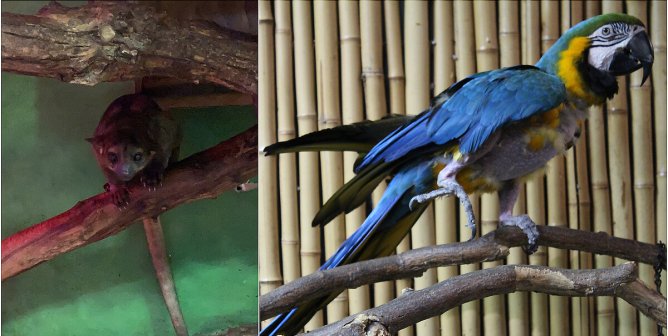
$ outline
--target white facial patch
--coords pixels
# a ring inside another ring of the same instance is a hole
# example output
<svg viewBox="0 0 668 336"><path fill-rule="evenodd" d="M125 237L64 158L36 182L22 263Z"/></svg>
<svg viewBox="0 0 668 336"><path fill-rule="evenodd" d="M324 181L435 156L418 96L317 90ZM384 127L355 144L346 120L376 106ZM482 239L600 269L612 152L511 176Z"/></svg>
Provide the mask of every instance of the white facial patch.
<svg viewBox="0 0 668 336"><path fill-rule="evenodd" d="M621 48L625 48L633 37L638 33L645 31L644 27L635 25L630 25L619 23L613 23L602 26L588 37L592 42L589 49L588 58L589 64L598 69L604 71L609 70L616 51Z"/></svg>

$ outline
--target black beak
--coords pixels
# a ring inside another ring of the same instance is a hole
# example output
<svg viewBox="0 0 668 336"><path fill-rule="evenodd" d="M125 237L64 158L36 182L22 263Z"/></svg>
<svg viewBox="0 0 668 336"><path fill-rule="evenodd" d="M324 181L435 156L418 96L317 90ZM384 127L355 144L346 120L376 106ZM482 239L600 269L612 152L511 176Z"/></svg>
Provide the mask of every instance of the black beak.
<svg viewBox="0 0 668 336"><path fill-rule="evenodd" d="M621 48L617 50L610 65L609 72L616 76L629 74L643 67L643 74L642 85L650 75L654 57L652 45L646 32L642 31L633 36L625 48Z"/></svg>

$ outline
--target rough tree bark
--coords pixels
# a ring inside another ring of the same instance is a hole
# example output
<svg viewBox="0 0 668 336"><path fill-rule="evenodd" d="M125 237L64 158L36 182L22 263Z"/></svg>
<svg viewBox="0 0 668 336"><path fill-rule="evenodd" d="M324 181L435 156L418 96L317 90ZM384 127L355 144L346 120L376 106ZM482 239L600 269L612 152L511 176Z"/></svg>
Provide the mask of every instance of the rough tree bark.
<svg viewBox="0 0 668 336"><path fill-rule="evenodd" d="M194 21L182 24L149 6L140 3L95 1L81 7L69 8L54 2L45 7L36 15L25 15L2 13L2 70L28 75L55 78L65 82L92 85L102 82L131 80L151 75L174 77L195 82L203 80L222 85L243 93L257 95L257 42L248 35L225 30L210 22Z"/></svg>
<svg viewBox="0 0 668 336"><path fill-rule="evenodd" d="M507 265L460 275L424 289L416 291L409 291L389 303L356 314L334 323L310 332L312 336L327 335L351 336L366 335L388 335L395 334L401 329L432 316L436 316L464 303L494 295L511 293L517 291L530 291L563 296L616 296L625 300L662 325L666 325L666 299L654 291L649 291L645 285L637 279L637 266L633 263L627 263L611 268L592 270L579 270L557 269L542 266L524 265Z"/></svg>
<svg viewBox="0 0 668 336"><path fill-rule="evenodd" d="M526 237L522 231L515 227L502 226L480 238L471 241L432 246L408 251L397 255L340 266L330 270L320 271L295 280L260 297L260 318L266 319L297 306L301 303L321 296L325 293L339 291L377 282L407 278L418 277L430 268L473 263L503 259L508 255L510 247L522 246L526 244ZM663 269L666 269L665 257L659 254L660 248L655 245L614 237L604 233L595 233L550 226L537 226L540 234L537 244L545 246L583 251L623 258L632 261L654 264L661 260Z"/></svg>
<svg viewBox="0 0 668 336"><path fill-rule="evenodd" d="M32 226L2 240L2 280L8 278L64 253L116 234L141 218L154 217L181 204L207 198L215 198L224 191L232 190L252 177L257 176L257 127L253 127L245 132L202 152L193 155L169 167L165 174L163 185L155 191L149 191L138 183L129 188L132 197L131 204L123 210L119 210L112 202L108 194L103 193L79 202L71 209L57 216Z"/></svg>

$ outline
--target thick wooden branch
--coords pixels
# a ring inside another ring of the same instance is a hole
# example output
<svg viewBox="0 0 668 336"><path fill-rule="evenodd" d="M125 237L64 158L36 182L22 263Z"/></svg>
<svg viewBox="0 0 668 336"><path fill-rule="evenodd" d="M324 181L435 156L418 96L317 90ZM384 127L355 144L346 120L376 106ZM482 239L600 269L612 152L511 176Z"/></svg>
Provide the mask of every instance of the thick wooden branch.
<svg viewBox="0 0 668 336"><path fill-rule="evenodd" d="M397 255L360 262L314 273L295 280L260 297L260 316L263 320L284 312L301 303L328 293L382 281L418 277L431 268L503 259L509 254L509 248L526 244L526 236L517 227L501 227L497 230L489 233L479 239L466 242L454 243L427 247L408 251ZM659 259L659 246L610 236L604 233L587 232L565 228L545 226L537 226L540 233L538 245L603 254L649 264L655 264ZM667 267L663 259L663 269Z"/></svg>
<svg viewBox="0 0 668 336"><path fill-rule="evenodd" d="M233 190L238 186L257 174L257 126L246 131L209 149L191 156L169 167L162 186L155 191L149 191L138 183L130 187L131 203L127 208L120 210L111 203L111 199L106 192L79 202L71 209L57 216L32 226L2 240L2 280L8 278L64 253L116 234L141 218L156 216L179 205L201 199L216 197L224 191Z"/></svg>
<svg viewBox="0 0 668 336"><path fill-rule="evenodd" d="M182 24L162 13L156 12L155 8L145 4L120 1L95 1L81 7L69 8L52 1L35 16L6 13L2 13L2 70L34 76L55 78L65 82L92 85L102 82L131 80L151 75L175 77L196 82L203 80L226 86L240 92L257 95L257 42L250 36L225 30L210 22L194 21Z"/></svg>
<svg viewBox="0 0 668 336"><path fill-rule="evenodd" d="M514 265L501 266L457 276L422 290L408 292L386 304L365 311L311 332L311 336L326 335L350 336L367 335L370 329L375 331L377 335L389 335L427 318L439 315L466 302L480 299L493 295L506 294L518 291L527 291L564 296L619 296L664 326L666 325L666 299L656 292L644 291L645 286L637 279L637 269L635 263L627 263L611 268L592 270L579 270L557 269L542 266ZM637 299L628 300L628 296L621 293L632 292ZM650 304L656 304L652 313L644 308Z"/></svg>

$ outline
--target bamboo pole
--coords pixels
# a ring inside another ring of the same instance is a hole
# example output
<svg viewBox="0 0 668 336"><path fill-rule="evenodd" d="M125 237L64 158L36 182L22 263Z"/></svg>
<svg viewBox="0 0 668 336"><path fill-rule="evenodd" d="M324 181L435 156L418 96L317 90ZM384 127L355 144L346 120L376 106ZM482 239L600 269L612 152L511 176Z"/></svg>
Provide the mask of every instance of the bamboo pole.
<svg viewBox="0 0 668 336"><path fill-rule="evenodd" d="M433 3L433 46L434 68L433 72L434 88L434 96L443 91L454 82L455 68L452 56L454 52L453 2L438 1ZM438 198L434 203L436 244L444 244L458 241L457 232L456 200L452 197ZM440 319L441 331L441 336L461 336L460 308L457 307L441 315ZM458 268L454 266L437 268L438 281L441 282L458 275Z"/></svg>
<svg viewBox="0 0 668 336"><path fill-rule="evenodd" d="M584 1L580 0L571 0L570 13L570 23L569 27L574 25L584 20L585 19L584 14Z"/></svg>
<svg viewBox="0 0 668 336"><path fill-rule="evenodd" d="M620 89L617 95L607 103L608 148L610 183L612 206L613 234L618 237L634 239L633 202L631 191L630 152L629 148L627 98L626 77L617 77ZM624 300L616 300L618 327L618 333L625 335L635 335L637 328L636 310ZM619 1L602 1L602 13L623 12L623 3ZM615 265L624 262L620 259L615 259Z"/></svg>
<svg viewBox="0 0 668 336"><path fill-rule="evenodd" d="M540 40L540 19L539 2L530 1L521 3L522 20L523 54L522 64L533 64L539 59L541 43ZM527 180L526 188L527 210L527 214L533 219L536 224L541 225L545 224L544 193L544 172L539 172ZM546 294L531 293L531 335L548 335L548 314L547 310L548 300ZM546 250L544 247L539 247L536 253L529 257L530 264L539 265L547 265Z"/></svg>
<svg viewBox="0 0 668 336"><path fill-rule="evenodd" d="M381 118L386 115L385 80L383 64L382 39L382 26L381 3L373 1L363 1L359 3L360 25L362 49L362 76L364 85L365 99L365 108L367 112L367 118L371 120L376 120Z"/></svg>
<svg viewBox="0 0 668 336"><path fill-rule="evenodd" d="M567 156L566 163L570 169L575 164L575 181L578 185L573 184L573 190L569 192L569 202L575 203L576 212L568 215L577 218L577 225L581 230L590 231L592 227L591 204L591 198L589 188L589 175L587 163L587 143L586 120L578 144L574 149L575 153ZM573 331L575 335L579 331L579 335L588 335L596 333L596 323L591 322L595 315L595 302L593 298L589 297L579 297L580 306L576 308L573 304L573 310L570 315L573 316ZM572 0L570 8L570 23L568 27L564 27L563 32L567 28L580 22L584 19L584 5L583 1ZM593 268L593 262L591 253L585 252L575 252L572 256L579 255L579 259L575 260L571 258L571 261L580 268L587 269ZM576 322L580 320L579 327L576 329ZM571 195L577 199L571 200Z"/></svg>
<svg viewBox="0 0 668 336"><path fill-rule="evenodd" d="M475 38L477 71L487 71L499 68L499 55L496 23L496 3L487 1L474 1L473 6L473 10L475 21ZM505 305L503 296L493 296L483 299L483 327L486 335L505 335L506 327ZM481 195L480 200L480 213L481 235L493 231L498 227L499 210L499 204L497 194L486 193ZM483 269L496 267L502 265L502 261L482 263Z"/></svg>
<svg viewBox="0 0 668 336"><path fill-rule="evenodd" d="M455 42L455 60L456 80L461 80L470 75L476 72L475 54L474 23L472 2L459 0L453 2ZM480 300L465 303L461 307L461 323L463 335L477 335L481 333L480 324ZM464 241L470 238L470 230L465 227L466 219L465 213L460 205L459 214L459 240ZM471 272L479 269L479 264L460 265L460 274ZM479 220L479 197L476 195L470 195L471 201L474 206L475 217Z"/></svg>
<svg viewBox="0 0 668 336"><path fill-rule="evenodd" d="M519 13L519 5L517 1L499 1L499 41L500 67L510 67L521 63L521 54L519 24L518 11ZM508 335L524 336L529 334L528 294L523 292L518 292L507 295L508 307ZM507 264L526 264L526 259L525 254L519 247L511 248L510 253L507 259ZM520 188L521 194L516 203L516 209L522 214L526 213L524 208L524 183Z"/></svg>
<svg viewBox="0 0 668 336"><path fill-rule="evenodd" d="M317 130L317 115L315 93L314 57L311 3L303 1L292 2L295 58L295 80L298 132L300 136ZM320 207L320 195L319 154L315 152L299 153L299 199L300 235L301 247L300 251L302 276L312 273L319 269L321 252L320 239L320 227L311 227L311 222ZM313 330L323 325L323 312L318 312L305 326L304 330Z"/></svg>
<svg viewBox="0 0 668 336"><path fill-rule="evenodd" d="M282 282L280 269L278 233L278 216L276 204L277 191L276 170L276 157L266 157L259 152L258 167L258 177L262 182L258 187L259 198L258 203L259 208L264 210L258 213L259 237L259 261L259 279L260 293L264 294L278 287ZM276 142L274 57L273 18L271 10L271 2L260 2L258 9L258 34L261 39L259 43L259 49L258 70L260 79L258 85L258 118L259 128L258 145L260 149Z"/></svg>
<svg viewBox="0 0 668 336"><path fill-rule="evenodd" d="M358 3L350 1L338 1L340 28L341 60L342 108L342 117L343 125L361 121L364 119L361 75L362 71L360 38L360 16ZM348 290L349 302L349 314L355 314L370 307L369 296L369 286L363 286L358 288ZM365 208L362 206L345 215L346 234L347 238L362 224L366 215ZM344 180L349 180L354 177L353 166L358 154L352 152L345 152L343 157L344 161Z"/></svg>
<svg viewBox="0 0 668 336"><path fill-rule="evenodd" d="M589 180L590 179L588 163L587 138L586 126L587 120L582 126L582 133L579 140L579 144L575 148L575 158L577 186L577 196L578 221L579 229L585 231L592 231L591 196ZM590 297L579 297L580 305L581 335L586 336L591 334L595 334L595 322L593 319L595 312L595 300ZM580 252L578 262L581 269L593 269L593 258L591 253L587 252Z"/></svg>
<svg viewBox="0 0 668 336"><path fill-rule="evenodd" d="M611 213L609 193L609 182L607 170L607 158L605 144L605 135L603 111L602 107L593 107L589 110L590 115L587 132L589 133L588 142L590 149L591 178L593 217L593 228L595 232L604 232L612 235L611 218ZM614 299L607 297L596 297L596 320L597 330L599 335L612 335L615 331L615 322ZM599 255L595 255L595 264L596 268L612 267L612 258L607 256Z"/></svg>
<svg viewBox="0 0 668 336"><path fill-rule="evenodd" d="M567 227L567 213L564 195L566 195L564 157L559 155L549 161L546 168L547 220L547 225L561 227ZM554 14L559 12L559 2L542 0L540 4L541 18L541 47L543 53L547 51L559 37L559 17ZM565 330L570 330L570 320L563 317L569 315L569 298L561 296L550 296L548 299L549 303L550 333L554 335L561 333ZM562 249L548 248L547 254L549 267L567 268L567 251ZM577 298L573 299L579 307L580 302ZM580 322L579 315L575 321Z"/></svg>
<svg viewBox="0 0 668 336"><path fill-rule="evenodd" d="M429 106L430 90L429 63L430 65L429 22L428 10L429 4L426 2L404 2L404 21L406 73L406 111L411 114L417 114ZM435 232L433 207L431 205L420 218L411 231L411 242L412 248L418 248L435 244ZM433 317L416 324L416 334L421 335L434 335L440 332L439 318ZM432 269L413 281L415 289L423 289L436 283L437 279L436 270Z"/></svg>
<svg viewBox="0 0 668 336"><path fill-rule="evenodd" d="M394 80L390 80L390 104L392 109L399 109L403 112L406 107L404 103L403 64L401 61L401 39L396 38L400 33L400 29L392 30L389 26L391 21L394 20L393 24L399 26L399 3L396 1L384 1L383 4L385 12L386 37L386 41L388 56L388 71L391 75L397 65L391 58L391 56L400 60L398 65L401 71L401 78ZM395 281L387 281L374 284L374 293L373 298L374 306L378 306L391 301L394 297ZM386 182L381 182L372 195L373 204L377 204L385 191ZM410 249L410 245L402 247L409 239L407 236L397 248L398 251L406 251ZM392 88L396 86L398 81L402 84L399 92ZM397 280L397 288L411 287L409 281L407 286L401 287ZM388 15L388 8L392 8L391 12L397 15ZM399 98L400 104L396 105Z"/></svg>
<svg viewBox="0 0 668 336"><path fill-rule="evenodd" d="M651 80L641 86L642 78L642 71L636 71L630 75L629 92L631 103L631 125L633 160L633 195L635 204L634 209L636 227L637 241L652 243L656 242L655 229L655 216L653 164L653 146L651 116L652 107L651 100ZM627 13L634 16L643 22L647 22L647 11L648 5L646 1L626 1ZM639 315L640 335L657 335L656 323L642 314ZM639 276L642 281L649 284L653 283L654 277L654 271L652 265L639 265Z"/></svg>
<svg viewBox="0 0 668 336"><path fill-rule="evenodd" d="M566 153L567 186L568 200L568 216L570 228L591 231L589 184L587 161L587 144L585 124L582 124L582 134L575 147ZM579 298L571 298L571 316L573 336L587 336L595 332L594 323L590 318L594 313L594 301L589 297L581 297ZM583 1L568 1L562 0L562 32L581 21L583 17ZM577 251L570 251L569 259L570 267L574 269L578 268L589 269L593 267L591 254Z"/></svg>
<svg viewBox="0 0 668 336"><path fill-rule="evenodd" d="M339 69L337 19L336 2L316 1L314 5L314 11L316 54L316 76L319 118L319 129L324 129L341 125L341 119L339 101ZM322 195L324 200L329 199L343 184L342 152L325 152L320 154L321 158L321 169ZM339 215L324 228L325 254L327 258L333 255L345 238L344 215ZM347 292L344 291L327 306L327 323L337 321L347 316L348 308Z"/></svg>
<svg viewBox="0 0 668 336"><path fill-rule="evenodd" d="M383 4L385 31L385 42L387 49L389 92L390 111L394 114L405 114L405 82L402 49L402 38L400 25L399 6L399 2L392 0L385 0ZM412 279L401 279L394 282L388 282L376 284L374 301L376 306L389 302L394 296L394 292L400 293L403 289L412 287ZM401 253L410 249L410 234L401 241L397 248L397 253ZM386 183L382 182L376 189L373 195L374 203L377 203L385 190ZM410 327L399 331L399 335L413 335L413 328ZM380 117L378 112L368 111L368 118L376 118Z"/></svg>
<svg viewBox="0 0 668 336"><path fill-rule="evenodd" d="M566 190L568 203L568 227L576 230L579 228L578 207L578 194L577 190L578 184L576 176L575 157L575 148L572 148L565 153L566 178L567 186ZM570 313L572 336L581 336L583 327L583 313L580 298L571 297L571 309ZM569 264L571 269L577 269L581 268L579 251L575 250L569 250ZM551 182L548 176L548 184ZM550 206L548 202L548 207Z"/></svg>
<svg viewBox="0 0 668 336"><path fill-rule="evenodd" d="M294 138L295 134L294 115L294 106L292 40L290 2L276 1L274 5L276 27L275 31L276 51L276 81L282 85L276 85L278 125L278 141L284 141ZM279 197L276 201L280 202L281 254L283 269L283 278L285 282L292 281L300 276L298 210L296 183L296 162L294 153L279 155Z"/></svg>
<svg viewBox="0 0 668 336"><path fill-rule="evenodd" d="M592 231L591 198L590 179L588 163L587 138L586 126L587 120L585 123L582 127L582 133L579 140L579 144L575 146L575 151L576 177L578 185L577 189L578 195L577 199L578 205L578 225L581 230ZM581 335L586 336L591 335L596 333L596 324L593 318L595 314L595 302L594 298L588 297L580 297L580 307L582 324ZM579 0L573 0L571 3L571 26L576 24L584 20L584 2ZM579 252L579 266L584 269L589 269L593 268L593 257L591 253L587 252Z"/></svg>
<svg viewBox="0 0 668 336"><path fill-rule="evenodd" d="M667 234L666 229L666 216L665 205L667 204L666 193L666 176L667 172L666 163L666 141L667 137L666 126L666 49L666 1L650 1L650 34L654 48L655 66L653 67L652 78L654 105L654 135L656 159L656 178L655 182L657 187L656 200L656 237L660 240L665 239ZM666 295L666 272L663 272L661 277L662 283L662 293Z"/></svg>
<svg viewBox="0 0 668 336"><path fill-rule="evenodd" d="M585 17L588 18L601 14L601 0L586 0L585 3Z"/></svg>
<svg viewBox="0 0 668 336"><path fill-rule="evenodd" d="M388 65L388 77L390 93L389 95L390 107L390 114L396 114L405 115L405 80L402 50L402 41L399 11L399 2L396 0L384 0L383 6L385 30L386 42L385 40Z"/></svg>
<svg viewBox="0 0 668 336"><path fill-rule="evenodd" d="M591 182L592 193L591 204L594 210L591 220L591 227L596 231L602 231L612 234L609 189L609 183L607 171L607 160L605 142L605 133L602 107L591 107L589 121L587 122L588 144L590 148ZM615 316L614 299L607 297L598 297L593 304L592 321L593 327L597 335L612 335L615 331ZM586 0L584 4L584 18L592 17L600 14L600 0ZM612 258L604 256L596 255L594 261L595 266L599 268L605 265L612 266ZM574 17L573 24L577 23ZM584 143L585 137L581 139Z"/></svg>

